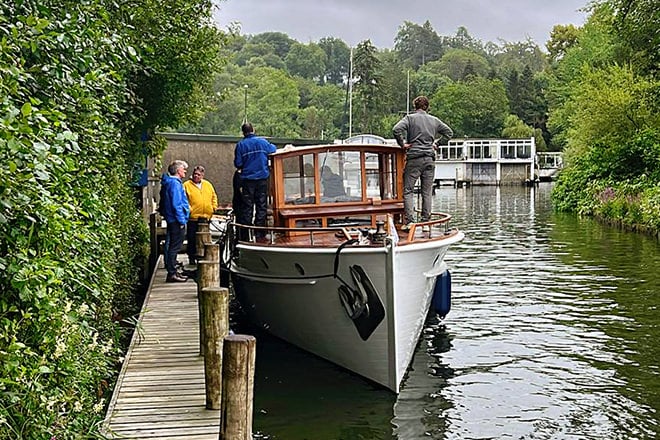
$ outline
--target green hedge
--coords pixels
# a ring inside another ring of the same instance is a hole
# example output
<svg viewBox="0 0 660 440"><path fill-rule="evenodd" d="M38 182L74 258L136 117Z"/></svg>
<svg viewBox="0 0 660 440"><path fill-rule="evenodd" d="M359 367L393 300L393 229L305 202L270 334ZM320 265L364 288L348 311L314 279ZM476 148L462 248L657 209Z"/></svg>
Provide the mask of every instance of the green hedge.
<svg viewBox="0 0 660 440"><path fill-rule="evenodd" d="M623 226L629 229L645 231L657 235L660 230L660 130L646 129L626 143L619 145L598 144L588 150L586 154L576 157L571 165L562 171L556 185L553 189L553 199L556 209L564 211L574 211L584 215L593 215L611 223Z"/></svg>
<svg viewBox="0 0 660 440"><path fill-rule="evenodd" d="M132 28L121 21L123 14L109 12L114 3L94 0L59 1L55 0L0 0L0 161L4 166L4 177L0 182L0 403L0 439L76 439L96 437L124 348L121 320L140 310L135 300L140 288L138 276L147 250L148 232L137 208L135 191L128 185L133 165L145 151L136 134L145 128L146 115L141 108L135 78L147 68L121 30ZM136 16L141 1L129 5ZM149 116L157 122L159 107Z"/></svg>

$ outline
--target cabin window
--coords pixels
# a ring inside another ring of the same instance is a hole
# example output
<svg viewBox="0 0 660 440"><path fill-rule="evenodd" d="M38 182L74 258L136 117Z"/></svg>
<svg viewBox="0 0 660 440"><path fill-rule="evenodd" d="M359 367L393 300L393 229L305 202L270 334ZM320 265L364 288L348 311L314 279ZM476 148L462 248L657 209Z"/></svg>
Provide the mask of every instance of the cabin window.
<svg viewBox="0 0 660 440"><path fill-rule="evenodd" d="M365 173L367 184L367 198L373 200L388 200L397 198L396 185L396 158L395 154L373 153L366 152L365 155Z"/></svg>
<svg viewBox="0 0 660 440"><path fill-rule="evenodd" d="M314 154L308 154L282 159L284 182L285 204L297 205L300 204L314 204L316 195L315 186L315 177Z"/></svg>
<svg viewBox="0 0 660 440"><path fill-rule="evenodd" d="M318 158L319 181L321 185L321 203L333 203L357 201L361 201L362 176L360 170L360 152L341 151L339 152L329 152L319 153ZM356 168L356 172L352 171Z"/></svg>
<svg viewBox="0 0 660 440"><path fill-rule="evenodd" d="M319 155L320 163L327 156L329 161L333 158L331 157L336 155L337 165L343 180L344 190L345 195L334 199L335 202L345 201L362 201L362 191L363 183L361 159L361 155L359 151L346 151Z"/></svg>

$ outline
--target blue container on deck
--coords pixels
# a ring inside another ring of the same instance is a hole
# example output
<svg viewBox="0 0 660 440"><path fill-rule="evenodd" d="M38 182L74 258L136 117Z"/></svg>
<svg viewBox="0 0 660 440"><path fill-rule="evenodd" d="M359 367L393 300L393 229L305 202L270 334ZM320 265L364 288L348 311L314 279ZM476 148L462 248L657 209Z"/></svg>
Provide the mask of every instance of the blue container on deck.
<svg viewBox="0 0 660 440"><path fill-rule="evenodd" d="M451 306L451 276L449 270L446 270L436 278L432 301L432 308L442 319L449 313Z"/></svg>

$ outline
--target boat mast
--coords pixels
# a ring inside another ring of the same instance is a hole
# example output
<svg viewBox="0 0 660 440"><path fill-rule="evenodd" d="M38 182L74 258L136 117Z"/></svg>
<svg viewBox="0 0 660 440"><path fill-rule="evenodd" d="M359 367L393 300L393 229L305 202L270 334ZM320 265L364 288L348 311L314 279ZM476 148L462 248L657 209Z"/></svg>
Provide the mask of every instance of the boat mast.
<svg viewBox="0 0 660 440"><path fill-rule="evenodd" d="M348 80L349 94L349 125L348 138L352 138L352 97L353 67L353 50L352 46L350 50L349 67L349 76Z"/></svg>
<svg viewBox="0 0 660 440"><path fill-rule="evenodd" d="M406 114L409 114L410 112L410 108L409 110L410 104L410 71L408 68L407 73L407 86L406 105Z"/></svg>

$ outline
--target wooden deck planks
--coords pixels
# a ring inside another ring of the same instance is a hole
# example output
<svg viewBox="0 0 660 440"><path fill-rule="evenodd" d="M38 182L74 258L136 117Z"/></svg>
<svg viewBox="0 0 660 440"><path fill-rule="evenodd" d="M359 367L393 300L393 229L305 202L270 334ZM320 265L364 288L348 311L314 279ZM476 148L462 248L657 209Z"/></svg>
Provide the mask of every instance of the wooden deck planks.
<svg viewBox="0 0 660 440"><path fill-rule="evenodd" d="M197 286L193 279L183 283L164 283L166 274L159 261L143 306L139 327L134 335L121 371L107 412L103 430L105 436L110 439L199 440L218 439L221 413L217 410L206 410L205 405L204 362L199 353Z"/></svg>

